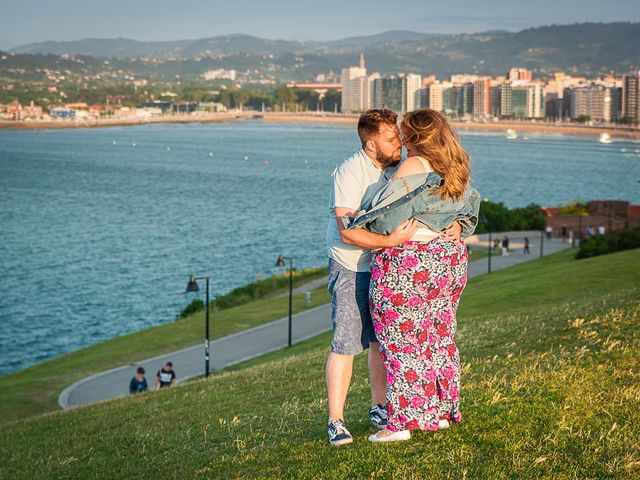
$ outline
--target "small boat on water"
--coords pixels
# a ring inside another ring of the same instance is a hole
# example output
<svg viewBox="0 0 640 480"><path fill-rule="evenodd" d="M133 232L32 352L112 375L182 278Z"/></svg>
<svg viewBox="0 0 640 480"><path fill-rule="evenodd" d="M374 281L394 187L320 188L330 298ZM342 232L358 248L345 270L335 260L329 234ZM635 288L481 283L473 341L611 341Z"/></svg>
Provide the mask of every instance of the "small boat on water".
<svg viewBox="0 0 640 480"><path fill-rule="evenodd" d="M518 135L516 131L512 129L507 129L506 131L507 137L505 138L510 139L517 139L518 137Z"/></svg>
<svg viewBox="0 0 640 480"><path fill-rule="evenodd" d="M603 133L601 134L600 135L598 141L603 144L609 144L613 141L608 133Z"/></svg>

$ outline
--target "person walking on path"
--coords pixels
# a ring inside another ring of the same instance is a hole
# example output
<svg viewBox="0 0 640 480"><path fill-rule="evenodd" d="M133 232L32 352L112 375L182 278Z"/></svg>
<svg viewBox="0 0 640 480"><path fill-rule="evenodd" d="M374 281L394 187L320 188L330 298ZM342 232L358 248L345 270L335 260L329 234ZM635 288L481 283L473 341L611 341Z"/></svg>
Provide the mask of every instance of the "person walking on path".
<svg viewBox="0 0 640 480"><path fill-rule="evenodd" d="M525 255L529 255L530 253L530 244L529 239L528 237L524 237L524 241L523 254Z"/></svg>
<svg viewBox="0 0 640 480"><path fill-rule="evenodd" d="M502 240L501 244L502 250L502 256L505 257L509 255L509 240L507 236L505 235Z"/></svg>
<svg viewBox="0 0 640 480"><path fill-rule="evenodd" d="M348 228L365 227L377 233L387 231L399 222L411 217L419 221L419 227L415 235L402 244L374 252L371 268L370 302L374 326L387 372L387 426L368 438L372 442L390 442L410 439L412 429L431 430L448 428L450 422L460 422L460 359L455 341L457 305L466 283L468 258L465 244L460 239L460 232L467 237L472 234L477 224L480 194L468 186L470 174L469 158L445 118L434 110L422 109L407 114L400 125L408 155L386 187L375 196L370 209L361 211ZM457 227L457 236L446 238L439 233L453 222Z"/></svg>
<svg viewBox="0 0 640 480"><path fill-rule="evenodd" d="M143 367L138 367L135 376L131 380L129 386L129 394L136 394L141 393L148 390L148 385L145 376L145 371Z"/></svg>
<svg viewBox="0 0 640 480"><path fill-rule="evenodd" d="M167 387L173 386L176 382L176 375L174 371L172 362L167 362L164 367L157 372L155 386L156 390Z"/></svg>

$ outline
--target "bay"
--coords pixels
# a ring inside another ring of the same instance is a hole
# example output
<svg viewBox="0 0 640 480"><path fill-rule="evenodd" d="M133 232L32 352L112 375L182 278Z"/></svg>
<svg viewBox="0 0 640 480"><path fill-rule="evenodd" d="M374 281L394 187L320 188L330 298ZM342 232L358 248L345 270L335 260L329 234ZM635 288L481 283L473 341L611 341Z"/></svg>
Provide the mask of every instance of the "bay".
<svg viewBox="0 0 640 480"><path fill-rule="evenodd" d="M0 131L0 374L5 374L58 355L120 335L174 320L193 297L183 293L189 274L211 275L213 296L280 270L274 266L278 254L293 256L298 269L325 264L324 232L326 227L330 176L334 167L359 147L356 132L347 127L294 124L284 125L247 121L228 124L157 125L95 129L27 131ZM597 143L595 138L528 134L528 139L508 140L498 133L461 132L462 143L472 156L473 185L486 197L513 207L536 203L552 206L573 200L616 199L640 203L640 143L618 139L609 146Z"/></svg>

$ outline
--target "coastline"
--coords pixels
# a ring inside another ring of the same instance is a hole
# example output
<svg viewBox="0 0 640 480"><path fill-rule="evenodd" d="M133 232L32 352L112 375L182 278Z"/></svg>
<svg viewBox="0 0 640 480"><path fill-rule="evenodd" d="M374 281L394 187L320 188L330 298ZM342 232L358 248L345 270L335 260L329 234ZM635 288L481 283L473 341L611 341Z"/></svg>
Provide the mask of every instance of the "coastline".
<svg viewBox="0 0 640 480"><path fill-rule="evenodd" d="M323 125L341 125L355 128L359 116L316 112L294 113L256 112L239 112L217 113L205 115L182 115L142 118L95 119L80 121L55 120L49 121L0 121L0 130L26 130L80 128L94 128L173 123L179 124L190 123L222 123L254 119L272 123L302 123ZM473 122L450 120L453 127L460 131L473 131L504 132L508 129L512 129L518 132L537 132L547 134L558 134L588 136L596 137L603 133L625 138L640 138L640 129L629 127L562 125L540 122L497 122L493 123Z"/></svg>
<svg viewBox="0 0 640 480"><path fill-rule="evenodd" d="M256 115L252 112L233 112L229 113L219 113L195 116L191 115L178 115L144 118L130 117L102 119L72 120L28 121L0 121L0 129L19 130L62 129L89 128L96 128L141 125L173 123L179 124L190 123L223 123L251 119Z"/></svg>

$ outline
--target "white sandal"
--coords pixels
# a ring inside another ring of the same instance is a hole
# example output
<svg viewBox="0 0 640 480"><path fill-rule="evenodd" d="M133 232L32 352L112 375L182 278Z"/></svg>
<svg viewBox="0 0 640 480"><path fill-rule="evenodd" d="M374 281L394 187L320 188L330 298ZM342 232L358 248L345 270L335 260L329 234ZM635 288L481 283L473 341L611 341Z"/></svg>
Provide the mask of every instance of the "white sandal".
<svg viewBox="0 0 640 480"><path fill-rule="evenodd" d="M389 430L384 430L377 433L378 434L373 434L368 437L368 440L373 443L381 443L401 441L405 441L411 439L411 434L409 430L404 430L393 432L390 434L382 436L378 436L383 432L387 432Z"/></svg>

